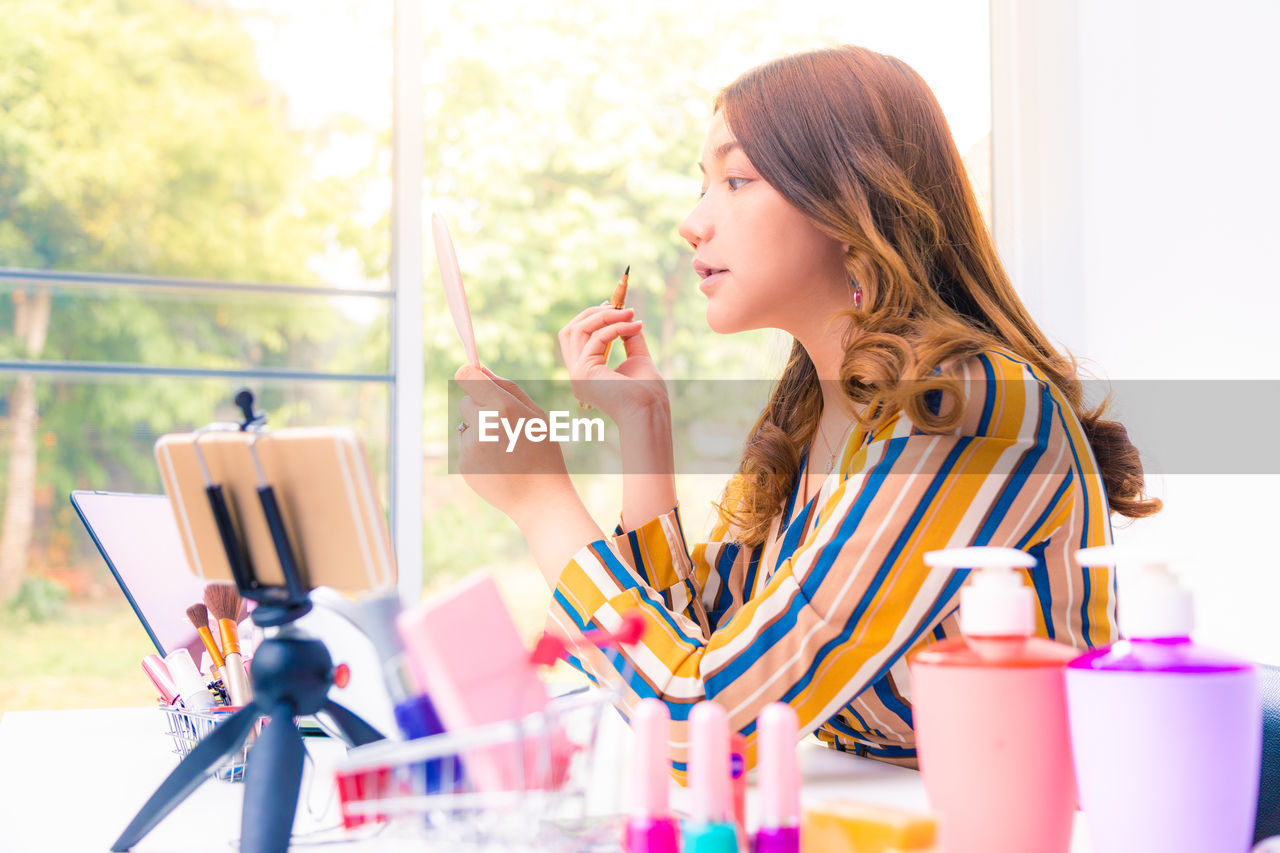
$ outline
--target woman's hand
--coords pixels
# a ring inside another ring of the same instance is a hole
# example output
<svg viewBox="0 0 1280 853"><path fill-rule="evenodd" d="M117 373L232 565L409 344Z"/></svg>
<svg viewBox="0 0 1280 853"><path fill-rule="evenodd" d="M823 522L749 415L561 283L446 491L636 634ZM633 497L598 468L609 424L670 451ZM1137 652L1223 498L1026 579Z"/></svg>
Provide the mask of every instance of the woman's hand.
<svg viewBox="0 0 1280 853"><path fill-rule="evenodd" d="M664 411L670 409L665 385L649 353L643 334L641 321L635 320L633 308L614 309L608 306L594 306L583 311L561 329L558 335L561 351L571 379L573 391L579 400L592 406L610 417L625 435L633 420L657 406ZM606 344L618 338L622 340L627 358L614 370L608 368L605 356Z"/></svg>
<svg viewBox="0 0 1280 853"><path fill-rule="evenodd" d="M547 415L515 382L497 377L487 369L463 365L454 375L465 395L460 404L461 421L467 425L460 433L459 469L465 480L479 496L521 525L539 508L566 497L566 491L577 498L558 444L548 440L534 441L527 438L522 427L513 442L508 432L531 418L547 421ZM482 413L489 423L488 436L497 436L495 441L481 441Z"/></svg>

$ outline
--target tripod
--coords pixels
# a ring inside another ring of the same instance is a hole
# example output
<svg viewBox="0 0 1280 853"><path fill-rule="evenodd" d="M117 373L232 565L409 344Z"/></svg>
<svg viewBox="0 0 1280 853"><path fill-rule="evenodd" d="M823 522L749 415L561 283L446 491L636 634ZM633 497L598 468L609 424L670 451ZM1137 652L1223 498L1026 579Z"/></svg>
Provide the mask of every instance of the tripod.
<svg viewBox="0 0 1280 853"><path fill-rule="evenodd" d="M231 520L230 511L221 486L212 482L201 458L206 480L205 489L236 584L242 596L260 603L251 616L258 626L280 628L275 635L263 641L254 655L252 669L253 699L201 740L162 783L110 848L117 853L129 850L208 778L209 770L241 748L261 715L270 719L247 756L240 850L244 853L276 853L287 850L298 800L305 750L293 717L324 712L348 741L358 746L382 739L383 735L358 716L326 696L333 679L333 662L323 642L306 635L292 623L312 609L308 589L302 582L273 490L259 472L258 494L285 577L285 586L266 586L258 583ZM247 417L239 429L246 432L266 419L252 411L252 394L242 390L235 399Z"/></svg>

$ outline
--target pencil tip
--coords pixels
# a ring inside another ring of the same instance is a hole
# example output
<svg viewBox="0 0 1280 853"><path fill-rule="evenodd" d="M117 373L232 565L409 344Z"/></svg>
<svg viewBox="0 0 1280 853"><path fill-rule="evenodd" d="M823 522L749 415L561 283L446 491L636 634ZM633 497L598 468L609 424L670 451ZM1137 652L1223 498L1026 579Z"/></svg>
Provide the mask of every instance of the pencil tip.
<svg viewBox="0 0 1280 853"><path fill-rule="evenodd" d="M624 272L624 276L630 275L629 274L630 267L629 264Z"/></svg>

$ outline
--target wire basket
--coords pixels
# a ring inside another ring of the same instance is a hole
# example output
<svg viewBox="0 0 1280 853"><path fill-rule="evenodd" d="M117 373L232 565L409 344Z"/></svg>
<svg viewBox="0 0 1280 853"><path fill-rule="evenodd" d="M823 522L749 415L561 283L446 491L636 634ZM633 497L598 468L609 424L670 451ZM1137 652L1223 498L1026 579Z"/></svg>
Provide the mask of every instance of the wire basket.
<svg viewBox="0 0 1280 853"><path fill-rule="evenodd" d="M182 758L186 757L200 740L212 733L214 728L237 711L238 707L221 707L204 710L191 710L169 706L160 706L166 720L167 732L173 742L173 752ZM247 754L255 738L250 737L240 749L209 770L209 774L215 779L228 782L242 782ZM254 733L259 733L267 718L262 718L255 725Z"/></svg>
<svg viewBox="0 0 1280 853"><path fill-rule="evenodd" d="M362 826L383 835L427 840L426 848L456 851L491 849L565 851L618 850L621 815L592 813L587 795L610 768L597 768L597 736L603 711L618 698L619 689L584 689L551 700L543 711L498 723L401 742L382 742L352 749L336 771L342 819L347 828Z"/></svg>

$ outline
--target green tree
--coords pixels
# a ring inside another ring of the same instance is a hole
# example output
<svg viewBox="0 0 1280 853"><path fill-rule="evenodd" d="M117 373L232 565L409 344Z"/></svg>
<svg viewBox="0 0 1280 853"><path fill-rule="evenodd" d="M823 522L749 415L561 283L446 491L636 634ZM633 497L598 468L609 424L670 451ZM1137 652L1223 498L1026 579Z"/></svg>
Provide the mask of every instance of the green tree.
<svg viewBox="0 0 1280 853"><path fill-rule="evenodd" d="M332 225L335 211L355 204L357 188L338 180L316 181L310 175L305 138L287 126L284 101L257 69L254 43L231 10L221 4L142 0L8 0L0 27L0 239L0 266L239 280L316 283L306 263L342 235ZM109 292L13 285L0 308L0 356L210 367L267 366L324 356L343 321L333 308L287 299L173 298L121 287ZM35 526L33 497L38 483L61 497L72 487L106 482L159 486L150 458L137 439L208 421L227 390L221 384L176 381L40 383L22 374L7 390L8 448L0 545L0 602L12 595L23 578Z"/></svg>

